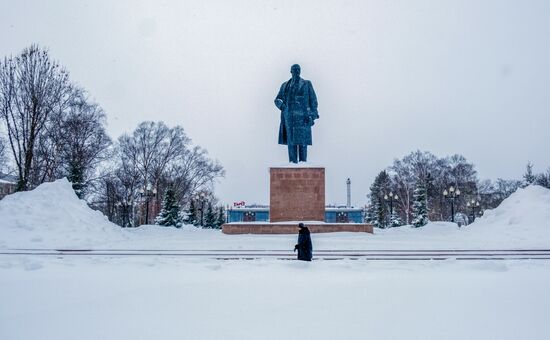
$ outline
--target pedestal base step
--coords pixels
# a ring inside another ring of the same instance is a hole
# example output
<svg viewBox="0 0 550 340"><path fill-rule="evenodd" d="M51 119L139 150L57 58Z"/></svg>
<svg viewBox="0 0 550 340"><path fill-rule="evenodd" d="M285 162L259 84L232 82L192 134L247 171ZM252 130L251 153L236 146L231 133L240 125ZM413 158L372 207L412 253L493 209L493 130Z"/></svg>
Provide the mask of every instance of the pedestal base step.
<svg viewBox="0 0 550 340"><path fill-rule="evenodd" d="M299 229L298 226L298 222L294 223L275 222L273 223L267 222L263 223L253 222L248 223L244 222L227 223L222 226L222 232L225 234L297 234ZM365 232L373 234L373 226L369 224L351 223L322 223L304 223L312 233L343 232Z"/></svg>

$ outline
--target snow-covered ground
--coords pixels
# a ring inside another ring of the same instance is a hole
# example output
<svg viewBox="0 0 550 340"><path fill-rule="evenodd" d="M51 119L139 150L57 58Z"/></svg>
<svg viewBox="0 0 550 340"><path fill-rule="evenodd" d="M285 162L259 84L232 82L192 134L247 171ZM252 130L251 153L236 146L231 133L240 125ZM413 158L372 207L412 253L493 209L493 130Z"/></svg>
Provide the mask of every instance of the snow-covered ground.
<svg viewBox="0 0 550 340"><path fill-rule="evenodd" d="M549 260L419 261L315 261L311 263L265 259L250 261L219 261L202 258L143 256L125 257L0 255L0 339L360 339L550 339L550 324L546 321L550 306L550 264ZM20 248L183 249L292 249L296 235L225 235L215 230L202 230L191 227L178 229L149 226L132 229L120 229L77 199L67 181L62 180L40 186L34 191L11 195L0 202L0 252ZM474 224L460 229L450 223L432 223L421 229L406 227L375 231L374 235L349 233L313 234L314 249L429 249L550 248L550 190L532 186L517 192Z"/></svg>
<svg viewBox="0 0 550 340"><path fill-rule="evenodd" d="M155 258L20 258L0 258L0 339L223 339L227 340L264 339L313 339L317 340L334 339L493 339L497 340L538 339L550 339L548 316L550 304L550 264L546 262L484 261L379 262L357 261L319 261L310 263L268 260L246 261L222 261Z"/></svg>

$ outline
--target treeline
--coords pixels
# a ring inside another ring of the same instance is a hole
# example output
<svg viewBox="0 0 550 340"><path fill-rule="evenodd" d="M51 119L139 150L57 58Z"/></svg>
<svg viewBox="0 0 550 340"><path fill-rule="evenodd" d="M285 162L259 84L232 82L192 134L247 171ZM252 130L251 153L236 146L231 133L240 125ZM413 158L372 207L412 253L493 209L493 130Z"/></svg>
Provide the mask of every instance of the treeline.
<svg viewBox="0 0 550 340"><path fill-rule="evenodd" d="M415 151L400 159L394 160L393 164L380 172L375 178L368 195L368 203L366 211L366 221L373 224L377 227L383 228L408 224L419 226L426 224L428 220L435 221L448 221L452 219L471 221L482 213L484 209L492 209L499 205L502 201L519 188L531 184L537 184L550 188L550 169L544 174L532 174L532 163L528 164L522 180L514 179L480 180L473 164L467 161L465 157L458 155L440 158L427 151ZM453 207L456 215L451 216Z"/></svg>
<svg viewBox="0 0 550 340"><path fill-rule="evenodd" d="M122 135L115 142L107 135L105 114L100 105L91 100L86 91L71 81L67 70L51 58L48 51L33 44L17 56L4 57L0 62L0 118L3 124L0 136L0 172L12 172L17 178L17 191L29 190L43 183L65 177L71 181L78 196L87 200L93 208L101 210L112 221L122 226L129 227L154 221L160 210L161 201L169 188L173 192L177 205L188 210L196 192L206 193L205 198L207 205L216 206L217 201L213 193L214 180L224 175L223 167L216 161L209 158L206 150L193 144L181 126L169 127L162 122L142 122L132 133Z"/></svg>

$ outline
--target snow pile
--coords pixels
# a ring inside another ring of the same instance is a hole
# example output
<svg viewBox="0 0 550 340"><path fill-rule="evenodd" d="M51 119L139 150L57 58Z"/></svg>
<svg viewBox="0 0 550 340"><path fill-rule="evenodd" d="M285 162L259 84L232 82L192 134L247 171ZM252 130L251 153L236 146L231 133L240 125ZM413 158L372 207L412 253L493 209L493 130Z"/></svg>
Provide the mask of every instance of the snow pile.
<svg viewBox="0 0 550 340"><path fill-rule="evenodd" d="M61 179L54 182L43 184L31 191L15 193L6 197L0 201L0 247L21 248L41 248L54 247L59 248L90 247L110 241L124 238L121 228L110 222L102 213L92 210L85 202L77 197L70 182L66 179Z"/></svg>
<svg viewBox="0 0 550 340"><path fill-rule="evenodd" d="M525 188L519 189L509 197L502 202L497 208L485 211L484 216L476 221L475 225L480 227L484 226L499 225L503 227L510 226L521 229L530 229L535 228L539 229L550 230L550 190L538 185L531 185Z"/></svg>
<svg viewBox="0 0 550 340"><path fill-rule="evenodd" d="M485 211L483 217L479 218L472 224L465 228L468 232L469 236L483 242L488 245L497 243L505 245L509 247L521 247L525 245L533 246L548 247L550 244L550 190L540 186L532 185L525 188L519 189L502 202L497 208Z"/></svg>
<svg viewBox="0 0 550 340"><path fill-rule="evenodd" d="M375 229L375 234L369 239L364 241L364 248L373 249L490 249L550 248L550 190L535 184L522 189L519 189L502 202L497 208L485 211L483 216L470 225L459 228L456 223L437 221L439 222L429 222L426 226L419 228L408 226L385 229ZM326 246L336 240L327 238L321 245ZM351 236L347 248L355 247ZM320 236L314 235L317 240Z"/></svg>

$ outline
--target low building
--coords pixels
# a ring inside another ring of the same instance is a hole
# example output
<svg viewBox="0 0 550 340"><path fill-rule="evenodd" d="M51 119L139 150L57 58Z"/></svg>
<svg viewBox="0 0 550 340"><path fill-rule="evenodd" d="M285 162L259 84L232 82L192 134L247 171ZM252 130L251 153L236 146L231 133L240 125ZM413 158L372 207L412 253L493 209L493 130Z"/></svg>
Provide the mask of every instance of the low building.
<svg viewBox="0 0 550 340"><path fill-rule="evenodd" d="M269 222L269 206L240 206L238 207L230 207L227 211L227 222ZM358 208L342 206L335 207L333 206L327 206L325 209L325 218L324 222L331 223L363 223L364 212L362 208Z"/></svg>
<svg viewBox="0 0 550 340"><path fill-rule="evenodd" d="M0 177L0 199L2 199L6 196L15 192L16 186L16 181L11 177L13 176L3 176L5 177Z"/></svg>
<svg viewBox="0 0 550 340"><path fill-rule="evenodd" d="M264 222L269 221L269 206L240 206L227 209L227 218L228 222L254 222L259 221Z"/></svg>
<svg viewBox="0 0 550 340"><path fill-rule="evenodd" d="M362 208L358 208L342 206L343 207L325 207L325 222L330 223L364 223L363 217L364 215L364 211Z"/></svg>

